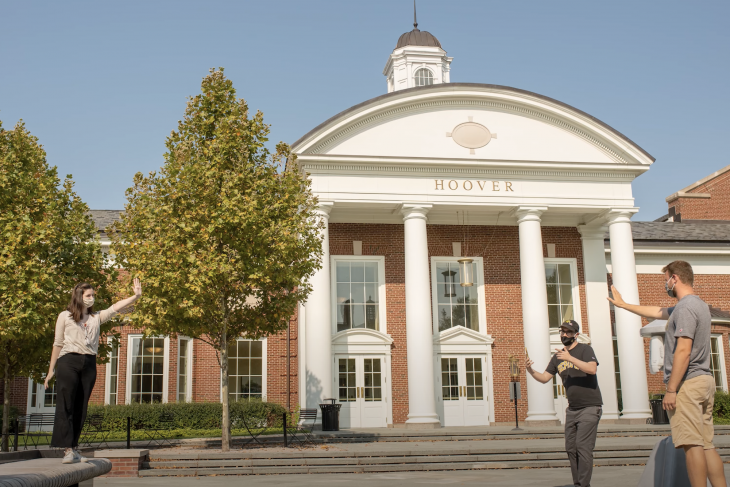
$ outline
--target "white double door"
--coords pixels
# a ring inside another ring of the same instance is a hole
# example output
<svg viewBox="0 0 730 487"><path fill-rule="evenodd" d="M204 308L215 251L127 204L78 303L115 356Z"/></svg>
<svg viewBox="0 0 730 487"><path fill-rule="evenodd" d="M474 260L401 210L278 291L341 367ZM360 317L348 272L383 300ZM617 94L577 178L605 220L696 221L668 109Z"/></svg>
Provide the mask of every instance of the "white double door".
<svg viewBox="0 0 730 487"><path fill-rule="evenodd" d="M559 375L556 374L553 379L554 399L555 412L563 425L565 421L566 410L568 406L568 403L566 395L565 388Z"/></svg>
<svg viewBox="0 0 730 487"><path fill-rule="evenodd" d="M485 355L438 355L438 366L440 370L438 381L437 397L440 408L441 421L443 426L466 426L489 425L489 407L487 394L486 359Z"/></svg>
<svg viewBox="0 0 730 487"><path fill-rule="evenodd" d="M334 375L336 396L341 405L340 414L340 428L356 428L387 427L387 379L385 357L376 355L354 355L336 354L335 359L335 371Z"/></svg>

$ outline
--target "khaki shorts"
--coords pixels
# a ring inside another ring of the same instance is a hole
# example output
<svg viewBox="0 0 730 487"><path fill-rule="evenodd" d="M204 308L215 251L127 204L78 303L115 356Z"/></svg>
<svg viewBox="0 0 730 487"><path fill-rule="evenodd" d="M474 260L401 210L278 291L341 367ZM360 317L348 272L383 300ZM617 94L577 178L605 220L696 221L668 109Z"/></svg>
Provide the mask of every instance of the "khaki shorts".
<svg viewBox="0 0 730 487"><path fill-rule="evenodd" d="M713 408L715 389L716 391L714 379L711 375L701 375L680 383L679 391L676 400L676 409L667 411L670 422L673 441L675 448L686 446L703 446L707 450L715 448L712 442L714 433L713 418Z"/></svg>

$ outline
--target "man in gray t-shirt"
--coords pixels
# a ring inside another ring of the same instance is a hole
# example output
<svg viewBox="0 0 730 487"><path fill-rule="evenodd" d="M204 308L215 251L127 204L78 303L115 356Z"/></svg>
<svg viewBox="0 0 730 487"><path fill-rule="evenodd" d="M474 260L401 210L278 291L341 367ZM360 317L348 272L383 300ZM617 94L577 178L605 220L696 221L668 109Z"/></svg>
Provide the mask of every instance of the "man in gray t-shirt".
<svg viewBox="0 0 730 487"><path fill-rule="evenodd" d="M710 370L711 338L711 319L708 305L694 294L693 284L694 274L689 263L675 260L663 268L666 292L670 297L678 299L676 306L668 308L627 304L613 285L612 296L607 299L616 306L643 317L656 320L663 319L668 321L665 336L665 363L664 380L667 390L662 404L669 417L674 447L684 449L691 486L705 486L708 478L713 487L726 485L722 461L712 442L714 433L712 412L714 403L715 383Z"/></svg>
<svg viewBox="0 0 730 487"><path fill-rule="evenodd" d="M711 334L711 317L708 305L695 294L685 295L674 307L666 308L669 315L665 336L664 371L664 382L668 383L671 375L677 341L677 337L686 337L692 339L692 346L687 369L682 379L684 381L688 380L700 375L707 375L712 376L710 369L711 346L710 342Z"/></svg>

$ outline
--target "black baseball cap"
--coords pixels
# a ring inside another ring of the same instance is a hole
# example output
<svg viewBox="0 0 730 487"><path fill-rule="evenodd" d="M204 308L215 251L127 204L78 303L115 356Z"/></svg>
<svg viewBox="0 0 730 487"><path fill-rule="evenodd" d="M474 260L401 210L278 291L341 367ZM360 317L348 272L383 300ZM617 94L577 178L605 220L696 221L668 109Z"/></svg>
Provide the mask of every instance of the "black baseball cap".
<svg viewBox="0 0 730 487"><path fill-rule="evenodd" d="M572 320L567 320L563 322L562 322L560 326L562 328L566 328L578 333L580 329L580 326L576 321Z"/></svg>

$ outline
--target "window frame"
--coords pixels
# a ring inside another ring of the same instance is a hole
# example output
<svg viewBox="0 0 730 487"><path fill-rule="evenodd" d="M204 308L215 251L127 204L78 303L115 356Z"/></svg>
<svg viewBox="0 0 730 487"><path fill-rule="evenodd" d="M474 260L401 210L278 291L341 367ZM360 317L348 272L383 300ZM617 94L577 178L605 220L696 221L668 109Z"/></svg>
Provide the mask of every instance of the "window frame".
<svg viewBox="0 0 730 487"><path fill-rule="evenodd" d="M345 333L355 330L373 330L368 328L352 328L338 332L337 329L337 287L336 266L337 262L349 261L350 262L376 262L378 265L378 292L379 304L378 308L379 330L374 330L387 335L387 309L386 298L385 275L385 260L384 256L365 256L343 255L334 255L330 257L331 318L331 332L333 336L339 333Z"/></svg>
<svg viewBox="0 0 730 487"><path fill-rule="evenodd" d="M728 393L728 388L727 375L725 365L724 351L723 334L711 333L711 339L717 339L718 345L719 362L721 377L721 386L723 391ZM713 377L714 380L714 374Z"/></svg>
<svg viewBox="0 0 730 487"><path fill-rule="evenodd" d="M179 368L180 360L180 343L187 340L188 344L187 354L188 352L188 358L185 371L188 383L188 386L185 395L185 402L192 402L192 382L193 344L194 340L192 338L181 335L178 338L176 369L177 370L175 402L180 402L179 398L180 392L180 372Z"/></svg>
<svg viewBox="0 0 730 487"><path fill-rule="evenodd" d="M476 266L476 280L475 284L477 288L478 320L479 326L478 330L465 329L473 331L483 335L487 335L486 307L485 296L483 257L474 257L432 256L430 260L431 276L431 296L432 312L432 332L435 337L456 327L452 327L442 332L438 330L438 300L435 295L438 291L438 278L436 274L436 263L443 262L458 263L458 260L465 258L472 258Z"/></svg>
<svg viewBox="0 0 730 487"><path fill-rule="evenodd" d="M131 378L133 349L130 343L136 338L141 339L145 338L143 334L139 333L134 334L129 334L127 337L127 358L125 376L126 376L125 399L125 404L131 404ZM146 338L164 338L163 380L162 404L169 402L168 392L169 380L169 371L170 341L169 336L150 336Z"/></svg>
<svg viewBox="0 0 730 487"><path fill-rule="evenodd" d="M262 401L267 401L267 384L268 380L267 373L267 341L268 343L267 337L263 337L257 340L255 340L243 337L236 338L236 342L244 340L247 341L258 341L262 342ZM220 401L222 402L223 397L222 378L222 371L220 371ZM230 369L229 371L229 380L230 378ZM229 387L230 389L230 382Z"/></svg>
<svg viewBox="0 0 730 487"><path fill-rule="evenodd" d="M572 285L572 291L574 314L574 321L578 322L581 326L581 333L585 335L582 322L582 309L580 297L580 286L578 278L577 262L577 258L550 258L546 257L544 260L544 264L569 264L570 268ZM550 329L549 322L548 320L548 329ZM546 294L547 292L547 282L546 284Z"/></svg>
<svg viewBox="0 0 730 487"><path fill-rule="evenodd" d="M109 361L105 367L105 380L104 403L106 405L111 405L110 398L111 372L111 355ZM120 364L121 340L117 349L116 389L116 400L115 405L119 403L119 386ZM107 337L107 343L110 344L114 341L112 337Z"/></svg>
<svg viewBox="0 0 730 487"><path fill-rule="evenodd" d="M434 84L435 78L435 74L432 70L425 66L417 67L413 74L413 86L416 87L430 86ZM431 83L430 84L426 84L418 85L416 79L417 81L418 74L421 70L426 71L430 75L430 79Z"/></svg>

